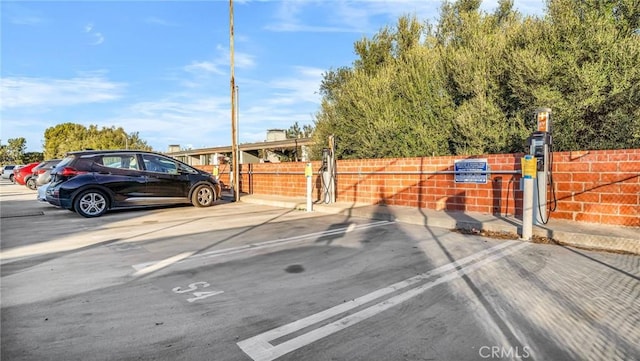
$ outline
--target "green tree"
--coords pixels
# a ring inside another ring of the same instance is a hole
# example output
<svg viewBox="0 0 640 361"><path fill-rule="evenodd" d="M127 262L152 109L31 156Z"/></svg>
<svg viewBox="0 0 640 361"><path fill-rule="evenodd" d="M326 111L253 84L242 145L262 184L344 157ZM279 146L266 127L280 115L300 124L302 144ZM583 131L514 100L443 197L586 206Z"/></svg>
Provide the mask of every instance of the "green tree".
<svg viewBox="0 0 640 361"><path fill-rule="evenodd" d="M0 141L0 164L4 165L13 163L8 154L8 147Z"/></svg>
<svg viewBox="0 0 640 361"><path fill-rule="evenodd" d="M88 128L80 124L68 123L64 123L45 129L44 154L47 159L63 157L67 152L85 149L123 149L127 148L132 149L151 150L151 147L147 145L145 141L141 140L137 132L129 134L122 128L104 127L100 129L95 125L90 125Z"/></svg>
<svg viewBox="0 0 640 361"><path fill-rule="evenodd" d="M329 135L335 135L337 140L337 157L342 158L355 158L428 155L448 153L447 141L451 131L451 122L442 122L452 105L449 95L443 92L444 80L439 54L431 50L434 42L430 42L430 29L427 25L419 23L415 17L401 17L394 30L384 29L373 39L381 41L382 45L376 45L371 41L361 41L356 44L357 53L363 58L354 63L354 68L350 71L343 68L327 73L321 86L322 102L316 121L314 157L318 156L321 148L326 146L326 140Z"/></svg>
<svg viewBox="0 0 640 361"><path fill-rule="evenodd" d="M306 138L310 137L313 133L314 129L312 125L304 125L301 128L297 120L290 128L285 131L287 138L292 139L302 138ZM272 149L269 151L277 155L278 159L283 162L296 161L300 161L302 154L302 147L296 147L289 149L282 149L278 150ZM261 154L262 158L266 158L266 154Z"/></svg>
<svg viewBox="0 0 640 361"><path fill-rule="evenodd" d="M503 80L509 77L511 70L506 64L509 55L524 45L510 39L520 20L520 15L513 11L511 1L500 1L499 6L494 14L485 14L478 11L479 1L461 1L454 4L444 4L443 9L443 16L436 35L442 56L442 62L447 79L445 90L452 98L455 104L452 113L453 131L449 140L451 154L478 154L516 151L522 148L522 140L526 135L526 123L517 108L514 110Z"/></svg>
<svg viewBox="0 0 640 361"><path fill-rule="evenodd" d="M26 164L36 162L41 162L45 160L44 158L44 154L41 152L26 152L23 157L25 165Z"/></svg>
<svg viewBox="0 0 640 361"><path fill-rule="evenodd" d="M556 92L550 102L557 110L554 139L560 149L603 149L640 146L640 66L640 35L638 31L638 17L640 13L640 2L627 0L589 1L554 0L549 3L549 20L547 24L547 33L551 39L548 56L552 58L551 76Z"/></svg>
<svg viewBox="0 0 640 361"><path fill-rule="evenodd" d="M540 17L524 17L513 9L513 0L500 0L493 14L480 11L480 0L459 0L443 3L440 17L435 26L419 23L414 17L402 16L394 28L385 27L370 39L359 40L353 46L358 57L351 67L341 67L324 74L320 89L323 98L315 122L316 156L331 134L337 136L338 158L396 157L441 154L472 154L523 151L525 139L534 128L534 110L539 107L552 107L554 114L554 146L556 150L601 149L640 146L640 21L640 3L636 0L548 0L547 15Z"/></svg>
<svg viewBox="0 0 640 361"><path fill-rule="evenodd" d="M7 145L0 145L1 150L2 164L24 164L25 160L26 139L23 137L16 138L12 138L8 139Z"/></svg>
<svg viewBox="0 0 640 361"><path fill-rule="evenodd" d="M313 132L314 129L312 125L304 124L302 129L297 121L287 130L286 131L286 137L290 139L299 138L307 138L311 136Z"/></svg>

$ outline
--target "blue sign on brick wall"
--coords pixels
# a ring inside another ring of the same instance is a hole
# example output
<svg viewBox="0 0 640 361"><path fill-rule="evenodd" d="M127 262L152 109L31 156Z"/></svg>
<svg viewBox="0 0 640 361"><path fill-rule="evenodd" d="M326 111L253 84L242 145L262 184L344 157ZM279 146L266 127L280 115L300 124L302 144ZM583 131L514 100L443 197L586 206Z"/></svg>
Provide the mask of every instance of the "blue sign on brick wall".
<svg viewBox="0 0 640 361"><path fill-rule="evenodd" d="M465 159L463 160L456 160L454 163L455 179L455 183L462 183L485 184L488 182L488 175L489 169L487 159Z"/></svg>

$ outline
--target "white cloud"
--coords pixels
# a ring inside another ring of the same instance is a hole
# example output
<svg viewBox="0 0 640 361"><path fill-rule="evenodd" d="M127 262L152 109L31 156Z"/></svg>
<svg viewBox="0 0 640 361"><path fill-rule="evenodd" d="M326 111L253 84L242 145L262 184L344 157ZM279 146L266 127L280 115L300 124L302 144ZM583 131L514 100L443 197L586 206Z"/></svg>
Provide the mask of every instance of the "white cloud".
<svg viewBox="0 0 640 361"><path fill-rule="evenodd" d="M240 52L234 49L234 66L240 68L251 68L255 66L254 56L246 53ZM218 44L216 48L219 55L216 64L221 65L230 66L230 50L228 47Z"/></svg>
<svg viewBox="0 0 640 361"><path fill-rule="evenodd" d="M339 26L317 25L306 24L301 18L310 6L320 7L318 3L312 2L284 0L280 2L280 6L275 14L276 22L265 26L266 30L281 32L344 32L353 31L352 27L343 23ZM332 1L330 5L336 5L338 1Z"/></svg>
<svg viewBox="0 0 640 361"><path fill-rule="evenodd" d="M215 75L227 75L230 68L230 52L228 48L221 45L216 46L217 56L213 59L209 61L192 61L191 64L184 66L183 70L197 77L206 77L212 74ZM254 56L246 53L234 51L234 67L239 68L251 68L255 66Z"/></svg>
<svg viewBox="0 0 640 361"><path fill-rule="evenodd" d="M380 17L387 18L387 24L393 26L401 15L416 15L417 19L433 22L437 21L442 3L442 0L379 0L373 1L349 0L315 1L286 0L281 2L275 17L275 21L265 26L266 30L282 32L343 32L372 33L380 30L380 22L373 18ZM546 6L544 0L514 0L514 8L524 14L541 15ZM481 3L481 9L492 12L497 6L499 0L486 0ZM310 13L315 16L304 18Z"/></svg>
<svg viewBox="0 0 640 361"><path fill-rule="evenodd" d="M101 118L98 114L89 121L101 127L121 126L128 131L135 131L156 150L165 151L170 144L192 145L196 148L230 145L230 97L227 87L223 89L189 88L177 88L175 92L157 98L130 104L114 103L114 109L119 109L118 114ZM294 67L289 76L264 82L247 78L240 90L239 135L241 143L265 141L267 128L287 128L297 121L300 125L311 124L320 98L317 92L323 70L309 67ZM107 81L103 72L89 72L72 79L2 78L2 92L3 106L28 110L30 106L43 111L47 108L77 105L118 99L126 85ZM34 147L41 137L42 127L47 121L41 120L36 128L40 131L30 136L29 144ZM3 119L3 125L12 128L11 134L25 134L29 130L19 124L8 124ZM84 125L84 119L67 119ZM197 92L193 89L202 89Z"/></svg>
<svg viewBox="0 0 640 361"><path fill-rule="evenodd" d="M156 25L171 27L178 26L178 24L158 17L152 16L150 16L144 19L145 24L146 23Z"/></svg>
<svg viewBox="0 0 640 361"><path fill-rule="evenodd" d="M41 12L36 9L36 7L30 6L25 6L25 3L13 2L8 2L4 1L2 5L3 18L6 18L10 24L25 26L35 26L46 22L46 19L42 16Z"/></svg>
<svg viewBox="0 0 640 361"><path fill-rule="evenodd" d="M24 77L10 77L0 79L0 93L2 100L0 109L21 108L36 106L47 107L58 107L90 103L111 101L120 98L127 84L113 82L99 76L93 76L82 76L69 79L59 79Z"/></svg>
<svg viewBox="0 0 640 361"><path fill-rule="evenodd" d="M422 19L433 19L440 7L441 0L429 0L422 1L410 0L390 0L368 1L339 0L331 1L301 1L290 0L281 2L280 7L276 14L276 22L266 26L266 30L289 32L344 32L371 33L379 30L378 26L374 26L377 22L373 21L373 17L383 16L388 18L390 23L394 23L399 16L407 14L414 14ZM317 15L305 20L303 16L310 13ZM319 25L310 22L325 22Z"/></svg>
<svg viewBox="0 0 640 361"><path fill-rule="evenodd" d="M246 53L235 51L234 52L234 65L239 68L251 68L255 66L255 62L253 56ZM229 63L230 65L230 60Z"/></svg>
<svg viewBox="0 0 640 361"><path fill-rule="evenodd" d="M106 120L104 124L121 126L127 129L133 128L140 133L141 137L157 150L164 151L169 144L179 144L184 147L193 144L197 147L209 147L215 145L227 145L226 136L230 131L230 101L229 97L219 97L203 94L190 94L189 96L183 95L175 95L154 101L136 103L126 109L120 117Z"/></svg>
<svg viewBox="0 0 640 361"><path fill-rule="evenodd" d="M179 144L184 147L190 144L197 148L229 145L231 124L230 97L226 88L199 93L185 88L182 92L176 92L161 99L136 103L126 108L120 116L105 121L105 125L123 126L126 130L132 128L139 132L141 137L158 150L164 151L169 144ZM264 82L248 79L242 83L247 87L240 86L239 133L240 142L257 142L266 140L266 129L276 127L287 128L297 121L300 124L311 124L320 99L317 93L323 72L322 68L300 67L292 68L291 76Z"/></svg>
<svg viewBox="0 0 640 361"><path fill-rule="evenodd" d="M156 101L139 102L129 107L127 113L137 116L157 118L182 119L198 118L204 113L215 114L219 112L221 107L228 108L229 98L225 97L218 97L207 95L191 95L189 96L173 96Z"/></svg>
<svg viewBox="0 0 640 361"><path fill-rule="evenodd" d="M89 45L99 45L103 43L105 39L102 33L100 32L95 32L94 30L94 26L92 23L88 23L84 28L84 32L88 34L90 36L92 40Z"/></svg>
<svg viewBox="0 0 640 361"><path fill-rule="evenodd" d="M215 62L199 61L195 61L190 64L184 67L184 69L186 72L194 74L211 73L222 75L226 73L219 68L221 68L220 64L216 64Z"/></svg>
<svg viewBox="0 0 640 361"><path fill-rule="evenodd" d="M99 32L93 34L94 38L94 41L90 44L93 45L98 45L103 43L104 41L104 37L101 32L100 34Z"/></svg>
<svg viewBox="0 0 640 361"><path fill-rule="evenodd" d="M317 26L307 25L296 23L281 23L279 24L272 24L265 26L265 30L277 32L307 32L326 33L349 32L355 32L356 30L350 27L339 27Z"/></svg>
<svg viewBox="0 0 640 361"><path fill-rule="evenodd" d="M271 104L294 104L307 102L310 103L320 104L320 95L318 93L324 70L317 68L299 66L294 68L294 76L270 81L269 86L275 89L282 90L282 92L278 93L279 96L270 100Z"/></svg>
<svg viewBox="0 0 640 361"><path fill-rule="evenodd" d="M534 15L539 16L543 14L546 9L546 5L544 0L514 0L513 9L516 10L525 15ZM499 0L484 0L481 5L481 9L491 13L498 8Z"/></svg>
<svg viewBox="0 0 640 361"><path fill-rule="evenodd" d="M37 25L43 22L44 21L40 18L35 16L16 16L9 19L12 24L19 25L26 25L28 26Z"/></svg>

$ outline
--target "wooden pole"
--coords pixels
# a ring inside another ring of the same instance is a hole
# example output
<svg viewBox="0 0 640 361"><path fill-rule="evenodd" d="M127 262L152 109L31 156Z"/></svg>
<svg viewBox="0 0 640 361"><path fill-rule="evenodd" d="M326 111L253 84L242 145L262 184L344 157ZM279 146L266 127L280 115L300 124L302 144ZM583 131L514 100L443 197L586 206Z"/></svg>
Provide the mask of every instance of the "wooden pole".
<svg viewBox="0 0 640 361"><path fill-rule="evenodd" d="M231 107L232 151L232 169L233 171L232 190L235 202L239 201L240 196L239 181L240 172L239 171L239 159L237 137L238 139L236 122L237 118L236 109L236 89L234 67L234 38L233 5L233 0L230 0L230 55L231 77L230 81L231 97Z"/></svg>

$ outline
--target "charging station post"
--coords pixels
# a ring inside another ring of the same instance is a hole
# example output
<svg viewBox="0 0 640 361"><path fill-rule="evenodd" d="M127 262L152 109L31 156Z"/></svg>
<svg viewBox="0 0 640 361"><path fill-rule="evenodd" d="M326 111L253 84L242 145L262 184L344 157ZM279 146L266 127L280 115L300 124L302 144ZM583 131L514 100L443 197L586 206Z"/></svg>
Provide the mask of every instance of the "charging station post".
<svg viewBox="0 0 640 361"><path fill-rule="evenodd" d="M213 156L213 167L212 174L217 181L219 178L219 157L218 153L215 153Z"/></svg>
<svg viewBox="0 0 640 361"><path fill-rule="evenodd" d="M526 141L529 148L529 155L535 157L536 163L537 175L533 190L533 204L534 220L537 225L542 225L547 223L549 218L547 196L549 184L553 187L551 179L552 135L552 112L550 108L538 108L535 112L535 117L537 128Z"/></svg>
<svg viewBox="0 0 640 361"><path fill-rule="evenodd" d="M537 163L536 158L531 155L525 155L525 157L521 159L521 166L524 185L523 186L523 206L522 229L522 233L521 238L524 240L531 240L532 235L534 208L534 179L536 178L537 168Z"/></svg>

